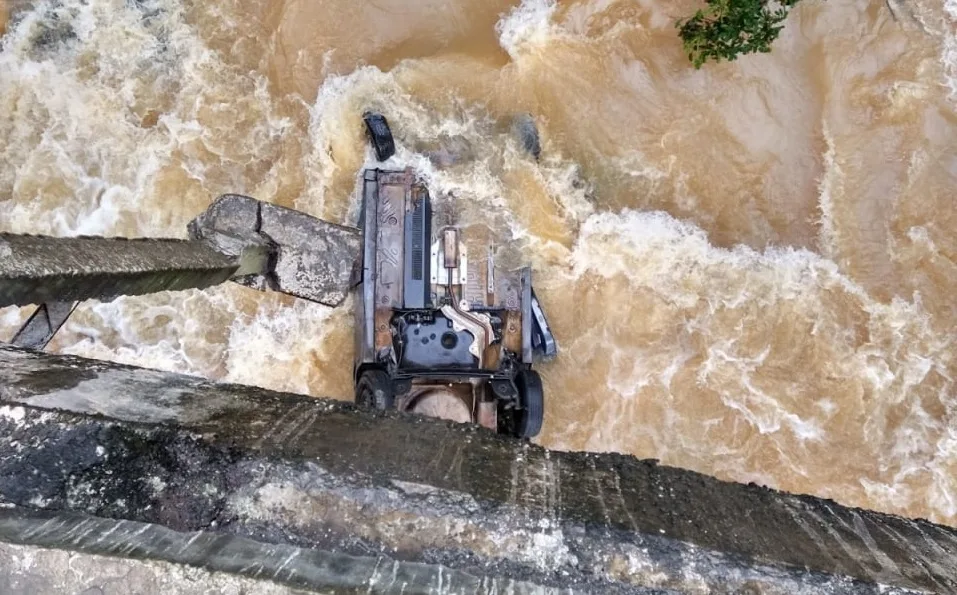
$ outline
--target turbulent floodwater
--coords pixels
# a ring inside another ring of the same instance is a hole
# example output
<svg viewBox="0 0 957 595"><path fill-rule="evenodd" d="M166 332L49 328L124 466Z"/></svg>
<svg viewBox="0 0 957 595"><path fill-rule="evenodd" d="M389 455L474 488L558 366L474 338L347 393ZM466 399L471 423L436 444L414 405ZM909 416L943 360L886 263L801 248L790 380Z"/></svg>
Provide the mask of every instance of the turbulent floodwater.
<svg viewBox="0 0 957 595"><path fill-rule="evenodd" d="M957 525L957 367L954 340L957 317L957 225L956 4L914 0L806 0L793 12L773 53L693 70L683 54L672 23L697 8L692 0L524 0L312 0L77 0L18 2L0 18L0 230L51 234L160 235L185 238L185 224L221 192L241 192L344 223L354 222L356 171L372 159L363 138L360 113L371 106L389 115L400 146L392 165L421 167L437 195L457 202L469 220L482 223L510 252L525 251L563 352L543 369L548 403L541 443L554 448L621 451L731 479L835 498L843 502ZM231 286L82 305L50 349L291 391L350 398L351 313ZM524 159L502 122L522 110L537 116L545 146L540 164ZM447 169L435 169L420 154L450 137L464 138L470 159ZM0 338L8 338L29 309L0 310Z"/></svg>

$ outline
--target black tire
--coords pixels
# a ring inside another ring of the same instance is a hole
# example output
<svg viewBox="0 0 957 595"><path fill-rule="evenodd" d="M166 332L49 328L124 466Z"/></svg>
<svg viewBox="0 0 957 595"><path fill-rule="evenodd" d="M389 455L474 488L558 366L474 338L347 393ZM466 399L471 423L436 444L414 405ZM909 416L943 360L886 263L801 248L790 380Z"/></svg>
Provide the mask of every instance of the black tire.
<svg viewBox="0 0 957 595"><path fill-rule="evenodd" d="M395 154L395 146L393 137L388 122L384 116L380 114L372 112L366 112L363 116L366 126L369 139L374 149L378 161L385 161Z"/></svg>
<svg viewBox="0 0 957 595"><path fill-rule="evenodd" d="M544 405L543 386L540 375L532 370L523 370L516 375L515 382L518 390L520 408L515 411L515 429L517 437L524 438L532 438L538 435L542 427L544 412Z"/></svg>
<svg viewBox="0 0 957 595"><path fill-rule="evenodd" d="M355 396L355 402L360 406L378 410L384 410L394 408L394 398L392 382L388 374L382 370L375 369L363 372L356 385Z"/></svg>

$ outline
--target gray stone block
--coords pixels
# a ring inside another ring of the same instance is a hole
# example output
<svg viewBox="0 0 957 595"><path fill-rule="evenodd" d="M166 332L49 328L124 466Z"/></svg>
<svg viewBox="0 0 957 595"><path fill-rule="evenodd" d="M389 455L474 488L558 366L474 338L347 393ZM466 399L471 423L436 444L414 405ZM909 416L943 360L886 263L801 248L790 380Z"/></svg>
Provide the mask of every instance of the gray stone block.
<svg viewBox="0 0 957 595"><path fill-rule="evenodd" d="M357 230L336 225L320 220L297 211L263 203L261 211L261 231L279 248L273 272L280 291L302 298L333 306L340 304L346 297L357 272L357 263L361 248L361 233Z"/></svg>

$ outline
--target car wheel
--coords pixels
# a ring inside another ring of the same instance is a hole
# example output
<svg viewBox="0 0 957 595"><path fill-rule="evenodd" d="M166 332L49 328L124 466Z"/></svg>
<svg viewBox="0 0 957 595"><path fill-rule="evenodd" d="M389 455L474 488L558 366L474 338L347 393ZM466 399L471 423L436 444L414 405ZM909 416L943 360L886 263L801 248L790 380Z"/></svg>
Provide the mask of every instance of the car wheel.
<svg viewBox="0 0 957 595"><path fill-rule="evenodd" d="M361 406L378 410L390 409L394 407L394 396L392 382L388 374L382 370L375 369L363 372L356 385L355 402Z"/></svg>
<svg viewBox="0 0 957 595"><path fill-rule="evenodd" d="M395 154L395 146L393 137L387 120L383 115L372 112L366 112L363 116L366 125L369 138L375 152L378 161L385 161Z"/></svg>
<svg viewBox="0 0 957 595"><path fill-rule="evenodd" d="M519 402L520 408L515 411L515 428L517 436L521 438L534 438L540 431L543 423L544 407L543 386L540 375L532 370L523 370L517 375L515 380L519 395Z"/></svg>

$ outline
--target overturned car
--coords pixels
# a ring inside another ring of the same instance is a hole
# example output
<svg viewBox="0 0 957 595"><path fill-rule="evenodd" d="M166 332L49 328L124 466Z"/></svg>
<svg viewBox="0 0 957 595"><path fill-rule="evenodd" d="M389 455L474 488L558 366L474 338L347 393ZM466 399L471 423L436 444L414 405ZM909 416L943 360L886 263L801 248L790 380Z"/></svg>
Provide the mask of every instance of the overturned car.
<svg viewBox="0 0 957 595"><path fill-rule="evenodd" d="M493 247L480 237L470 237L463 226L435 215L428 190L412 169L399 170L364 169L361 182L361 208L359 225L363 233L362 265L356 288L355 402L368 407L405 411L462 422L477 423L492 430L528 439L540 433L544 412L542 378L531 367L536 358L556 355L556 344L532 287L531 268L509 271L495 265ZM378 160L385 161L394 153L394 142L385 117L366 113L365 123Z"/></svg>

